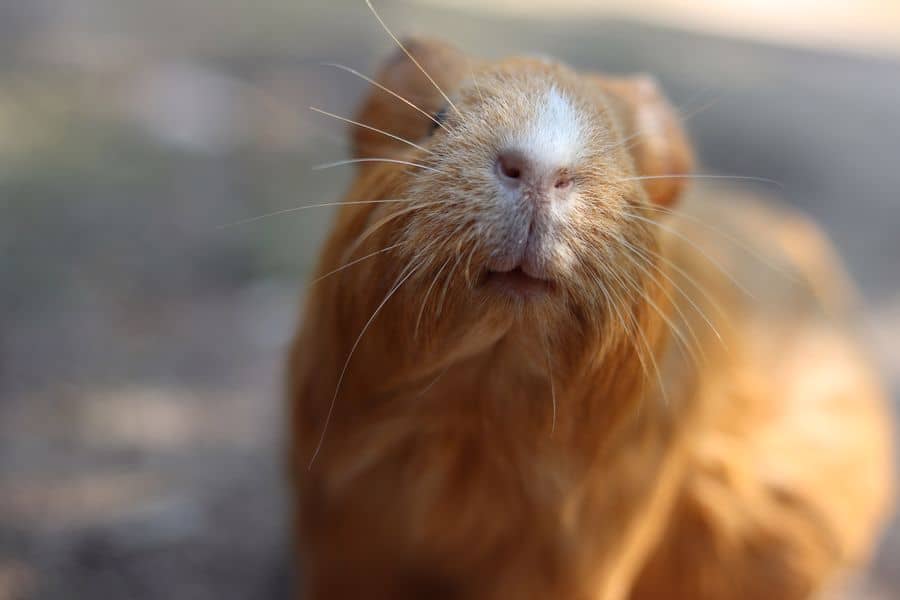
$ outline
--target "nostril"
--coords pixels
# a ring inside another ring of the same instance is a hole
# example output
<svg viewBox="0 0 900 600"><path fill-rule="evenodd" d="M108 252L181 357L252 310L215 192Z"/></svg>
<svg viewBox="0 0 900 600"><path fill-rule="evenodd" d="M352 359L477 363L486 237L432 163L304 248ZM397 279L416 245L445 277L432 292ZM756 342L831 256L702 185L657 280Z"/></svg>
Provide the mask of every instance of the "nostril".
<svg viewBox="0 0 900 600"><path fill-rule="evenodd" d="M564 189L570 187L572 184L572 178L567 174L560 174L557 178L553 186L557 189Z"/></svg>
<svg viewBox="0 0 900 600"><path fill-rule="evenodd" d="M526 168L526 162L524 158L521 154L514 152L508 151L500 154L497 159L496 164L496 168L499 175L503 178L511 180L517 180L523 178Z"/></svg>
<svg viewBox="0 0 900 600"><path fill-rule="evenodd" d="M503 174L508 177L514 179L520 178L521 174L521 169L518 167L505 164L501 164L501 169Z"/></svg>

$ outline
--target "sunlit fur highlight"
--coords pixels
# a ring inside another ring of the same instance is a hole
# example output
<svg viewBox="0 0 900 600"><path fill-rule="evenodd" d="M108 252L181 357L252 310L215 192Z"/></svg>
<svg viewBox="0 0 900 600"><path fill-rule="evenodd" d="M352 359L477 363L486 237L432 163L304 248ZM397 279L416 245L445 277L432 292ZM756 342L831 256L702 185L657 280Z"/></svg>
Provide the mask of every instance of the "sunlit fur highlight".
<svg viewBox="0 0 900 600"><path fill-rule="evenodd" d="M630 181L637 176L688 173L692 158L675 115L647 78L619 79L579 73L546 59L479 62L435 41L406 45L433 81L400 54L389 61L376 81L418 107L375 89L355 120L370 127L353 130L357 158L386 158L416 164L362 163L325 244L288 365L298 566L307 598L604 599L806 599L866 556L888 500L889 447L880 389L856 347L832 317L847 310L834 259L814 228L792 217L730 194L687 199L681 210L745 240L794 275L782 278L667 207L682 195L682 180ZM521 233L491 170L498 150L523 136L546 107L536 100L555 93L577 112L579 139L568 162L576 179L568 205L535 217L534 226L546 228L542 258L557 287L546 297L524 300L491 295L481 285L496 246ZM441 87L454 104L439 127L427 116L445 108ZM736 223L720 217L722 202L738 215ZM378 129L422 146L427 152L379 133ZM735 287L734 278L754 291L752 299Z"/></svg>

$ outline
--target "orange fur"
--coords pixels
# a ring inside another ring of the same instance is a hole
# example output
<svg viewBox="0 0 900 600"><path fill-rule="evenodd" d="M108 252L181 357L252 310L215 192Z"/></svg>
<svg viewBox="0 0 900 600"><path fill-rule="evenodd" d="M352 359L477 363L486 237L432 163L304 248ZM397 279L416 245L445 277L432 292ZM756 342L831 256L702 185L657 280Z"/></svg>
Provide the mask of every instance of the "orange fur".
<svg viewBox="0 0 900 600"><path fill-rule="evenodd" d="M314 285L288 363L298 556L308 598L636 599L807 598L865 557L888 506L890 439L881 389L848 332L845 295L836 264L820 235L806 222L724 189L686 196L674 214L664 208L680 197L684 181L633 177L687 173L693 161L678 121L651 81L582 75L555 63L532 58L480 63L443 44L419 40L409 49L453 100L444 124L429 138L430 120L383 91L373 91L356 120L424 145L427 153L363 128L354 131L357 157L402 159L428 168L381 162L362 164L346 201L398 200L342 206L320 259L318 277L371 254ZM549 85L567 94L588 126L586 150L574 170L578 195L569 227L558 232L574 260L552 257L547 268L556 278L554 293L531 301L515 301L483 291L486 243L503 225L492 211L489 175L499 133L522 127L536 108L530 101ZM408 59L398 54L377 80L432 114L445 100ZM769 266L722 239L722 231L764 255ZM753 296L737 291L733 277Z"/></svg>

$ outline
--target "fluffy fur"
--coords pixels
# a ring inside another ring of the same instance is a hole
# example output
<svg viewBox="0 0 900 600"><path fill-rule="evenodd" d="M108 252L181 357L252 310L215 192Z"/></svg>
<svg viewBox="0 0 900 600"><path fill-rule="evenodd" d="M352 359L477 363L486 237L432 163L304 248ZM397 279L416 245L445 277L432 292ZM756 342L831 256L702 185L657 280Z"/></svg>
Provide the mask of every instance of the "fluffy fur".
<svg viewBox="0 0 900 600"><path fill-rule="evenodd" d="M357 157L414 163L363 162L322 253L319 269L289 361L297 553L307 598L630 599L807 599L866 556L888 505L890 438L881 390L851 336L845 317L849 294L826 242L808 222L730 191L710 189L684 198L676 212L667 208L682 196L682 178L634 179L688 173L692 162L688 145L671 109L648 78L617 79L582 73L543 59L478 62L441 43L417 41L407 46L451 102L401 53L387 63L377 81L422 108L420 113L382 90L374 90L356 120L414 142L420 149L364 127L354 130ZM524 139L565 160L574 187L566 201L545 210L511 204L496 183L494 159L511 141ZM541 272L553 283L548 293L526 298L497 293L486 285L486 268L526 237Z"/></svg>

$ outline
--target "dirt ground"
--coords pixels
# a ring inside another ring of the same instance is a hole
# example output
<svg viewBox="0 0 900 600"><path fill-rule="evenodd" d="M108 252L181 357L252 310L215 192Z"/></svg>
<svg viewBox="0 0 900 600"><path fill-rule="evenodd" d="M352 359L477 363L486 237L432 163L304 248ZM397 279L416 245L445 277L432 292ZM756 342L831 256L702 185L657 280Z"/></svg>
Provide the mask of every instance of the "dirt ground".
<svg viewBox="0 0 900 600"><path fill-rule="evenodd" d="M35 0L0 4L0 599L286 599L290 589L281 463L280 365L307 274L331 213L309 211L224 229L219 226L286 207L337 200L350 172L311 172L310 165L344 157L343 128L304 109L311 104L349 115L365 84L318 63L333 60L367 72L393 48L361 2L275 0L253 3L85 0L64 3ZM753 43L606 18L555 19L459 13L435 7L382 2L384 16L399 32L434 34L488 56L525 52L558 56L582 68L655 74L684 114L703 108L687 122L707 172L768 177L784 183L783 199L816 218L836 242L864 295L866 336L896 399L900 397L900 188L900 60ZM853 597L900 598L900 529L895 525L884 538L878 560Z"/></svg>

